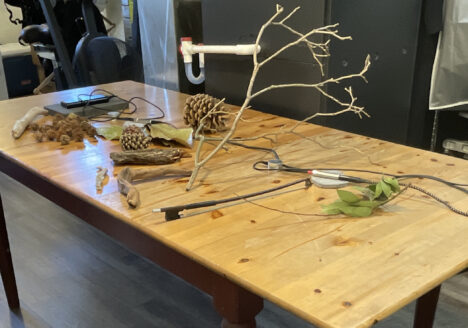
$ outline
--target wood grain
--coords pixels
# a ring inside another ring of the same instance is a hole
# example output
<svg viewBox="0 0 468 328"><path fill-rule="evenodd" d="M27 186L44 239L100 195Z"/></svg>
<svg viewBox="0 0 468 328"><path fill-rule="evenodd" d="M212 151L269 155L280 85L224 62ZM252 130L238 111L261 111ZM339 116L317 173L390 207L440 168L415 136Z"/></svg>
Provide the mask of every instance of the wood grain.
<svg viewBox="0 0 468 328"><path fill-rule="evenodd" d="M249 290L320 326L327 327L365 327L384 318L468 266L468 219L450 212L445 208L415 191L408 191L371 218L360 219L337 217L329 218L286 214L268 210L250 203L219 209L185 219L166 223L162 215L150 212L154 208L227 197L267 188L297 179L297 174L278 172L268 174L252 170L252 163L269 157L265 153L233 147L222 153L201 172L199 184L189 194L185 190L186 179L144 182L138 185L142 202L138 209L129 209L124 196L119 194L115 177L122 168L113 166L108 153L119 150L117 142L100 139L62 146L54 142L36 143L28 131L18 141L10 137L12 123L31 107L56 103L75 94L90 93L91 87L0 102L0 154L14 161L57 185L145 232L181 253ZM394 173L415 173L435 175L453 181L468 183L468 165L466 161L314 125L305 125L297 130L312 139L306 140L292 135L282 135L274 146L286 164L302 167L338 167L361 168ZM121 83L99 86L123 97L142 96L165 109L168 122L182 127L182 113L185 95L132 82ZM320 205L336 199L336 191L314 188L298 190L272 198L254 201L264 206L305 213L320 213ZM246 136L275 130L295 123L287 119L248 110L245 120L257 123L242 122L237 136ZM467 210L467 196L438 183L424 180L413 180L415 184L430 190L457 207ZM111 179L100 194L96 192L94 183L96 166L108 167ZM191 170L193 161L189 158L184 158L170 167ZM156 111L140 103L137 116L144 117L154 115ZM271 146L269 141L261 140L250 144L260 146Z"/></svg>

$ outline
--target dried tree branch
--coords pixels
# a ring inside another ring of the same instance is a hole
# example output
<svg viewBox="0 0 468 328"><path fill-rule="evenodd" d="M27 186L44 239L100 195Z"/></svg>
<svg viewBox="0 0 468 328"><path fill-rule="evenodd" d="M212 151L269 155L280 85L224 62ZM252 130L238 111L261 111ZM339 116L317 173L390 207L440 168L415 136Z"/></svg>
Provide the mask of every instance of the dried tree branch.
<svg viewBox="0 0 468 328"><path fill-rule="evenodd" d="M347 112L351 112L361 117L368 116L363 107L355 106L356 97L354 97L351 87L344 88L350 98L348 102L340 100L324 90L328 84L338 84L343 81L355 78L361 78L367 82L364 75L368 70L370 66L370 56L366 58L363 69L358 73L327 79L317 83L305 84L297 83L273 85L252 93L256 78L260 69L266 64L288 49L300 43L306 43L308 48L314 59L318 64L323 76L323 65L320 58L325 58L330 56L329 47L329 40L322 42L313 42L307 38L317 35L328 36L340 40L351 40L351 37L339 35L337 28L339 24L335 24L313 29L306 33L300 33L286 24L286 21L292 17L299 9L299 6L293 10L282 19L278 21L275 21L283 11L283 7L277 4L276 11L268 21L262 25L255 41L255 46L258 47L265 30L270 26L275 25L281 26L297 36L296 40L285 45L259 63L257 52L253 53L253 69L246 93L244 101L234 119L229 130L224 136L216 137L208 137L202 134L202 130L203 124L201 124L195 133L195 138L198 142L196 151L194 168L186 187L187 191L191 189L200 169L220 150L231 140L236 142L243 141L256 140L262 138L273 140L269 137L276 137L280 134L289 133L295 133L294 130L301 124L319 116L336 116ZM283 129L275 133L267 133L257 136L246 138L232 138L235 132L243 114L250 104L251 100L260 95L269 91L281 88L291 88L293 87L311 88L318 91L325 97L336 103L344 108L335 112L327 113L316 113L295 124L290 130ZM214 149L209 152L204 158L201 158L201 151L205 142L218 142ZM202 122L211 115L211 111L200 121ZM222 101L213 108L214 110Z"/></svg>

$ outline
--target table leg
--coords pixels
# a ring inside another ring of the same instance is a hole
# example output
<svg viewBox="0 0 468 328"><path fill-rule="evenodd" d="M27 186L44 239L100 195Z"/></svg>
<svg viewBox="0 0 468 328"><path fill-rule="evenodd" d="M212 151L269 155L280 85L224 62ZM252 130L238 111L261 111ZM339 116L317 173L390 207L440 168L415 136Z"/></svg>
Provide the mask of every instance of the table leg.
<svg viewBox="0 0 468 328"><path fill-rule="evenodd" d="M223 316L222 328L255 328L256 326L255 316L263 309L263 299L260 297L240 287L226 279L221 278L213 285L213 300L214 306L218 313Z"/></svg>
<svg viewBox="0 0 468 328"><path fill-rule="evenodd" d="M15 309L19 308L19 301L16 283L12 261L9 244L4 213L2 204L1 195L0 198L0 270L7 299L10 309Z"/></svg>
<svg viewBox="0 0 468 328"><path fill-rule="evenodd" d="M416 307L413 328L432 328L434 322L440 290L441 286L439 286L433 289L424 295L420 297L417 301Z"/></svg>

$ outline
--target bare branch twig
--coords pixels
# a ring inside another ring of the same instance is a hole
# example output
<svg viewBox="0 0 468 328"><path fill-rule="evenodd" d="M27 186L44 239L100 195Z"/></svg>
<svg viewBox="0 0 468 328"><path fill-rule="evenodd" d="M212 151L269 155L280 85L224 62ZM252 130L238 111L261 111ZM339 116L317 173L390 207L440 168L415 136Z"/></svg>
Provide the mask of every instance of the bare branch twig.
<svg viewBox="0 0 468 328"><path fill-rule="evenodd" d="M283 7L277 4L276 11L267 22L262 25L256 39L255 44L257 49L265 30L272 25L279 25L299 37L296 40L285 45L264 60L259 63L257 52L253 53L253 69L246 93L246 96L240 110L236 113L229 130L224 136L214 137L208 137L202 134L203 130L203 122L210 116L213 111L222 101L215 105L215 107L202 118L200 125L195 133L195 139L199 141L196 150L194 169L186 187L187 191L191 189L200 169L220 150L224 148L229 141L246 141L264 138L274 142L278 135L286 133L291 133L296 134L295 129L303 123L320 116L336 116L347 112L351 112L361 117L368 116L363 107L355 106L356 97L354 97L351 87L344 88L350 97L350 101L343 101L325 91L325 87L329 84L338 84L343 81L355 78L361 78L367 81L364 75L368 70L370 65L370 56L366 58L363 69L358 73L327 79L318 83L304 84L298 83L271 85L254 93L252 93L256 78L260 69L266 64L288 49L302 42L306 44L314 59L318 64L323 76L323 65L320 59L325 58L330 56L329 47L329 40L322 42L309 41L309 37L316 35L326 35L341 40L351 40L351 37L339 35L337 28L339 24L335 24L313 29L306 33L300 33L286 24L286 21L292 17L299 9L299 7L295 8L281 20L275 21L283 11ZM251 100L264 93L273 90L281 88L293 88L291 87L311 88L316 90L324 96L344 108L333 113L316 113L297 123L289 129L280 129L280 131L271 133L265 133L258 136L243 138L232 138L235 132L245 110L250 107ZM214 149L209 152L204 158L201 158L201 151L205 142L218 142Z"/></svg>

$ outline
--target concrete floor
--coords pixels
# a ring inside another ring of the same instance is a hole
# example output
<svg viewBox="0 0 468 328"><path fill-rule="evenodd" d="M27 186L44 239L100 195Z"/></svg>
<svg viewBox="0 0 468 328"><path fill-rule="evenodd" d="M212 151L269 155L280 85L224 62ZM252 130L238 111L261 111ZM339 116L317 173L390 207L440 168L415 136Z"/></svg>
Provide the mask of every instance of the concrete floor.
<svg viewBox="0 0 468 328"><path fill-rule="evenodd" d="M0 190L4 203L21 304L21 314L9 312L3 291L0 286L0 328L89 327L198 327L202 328L219 327L220 317L212 308L210 297L122 246L67 212L4 175L0 173ZM451 278L444 284L436 318L436 327L468 328L468 273ZM285 327L314 327L271 303L265 302L265 308L257 317L258 326L266 328ZM411 304L375 326L382 328L412 327L414 304Z"/></svg>

